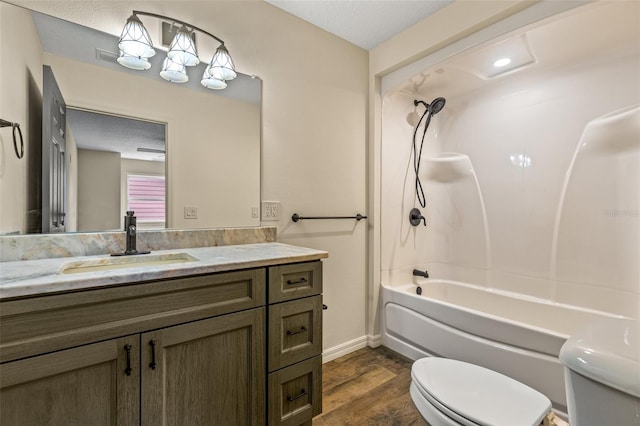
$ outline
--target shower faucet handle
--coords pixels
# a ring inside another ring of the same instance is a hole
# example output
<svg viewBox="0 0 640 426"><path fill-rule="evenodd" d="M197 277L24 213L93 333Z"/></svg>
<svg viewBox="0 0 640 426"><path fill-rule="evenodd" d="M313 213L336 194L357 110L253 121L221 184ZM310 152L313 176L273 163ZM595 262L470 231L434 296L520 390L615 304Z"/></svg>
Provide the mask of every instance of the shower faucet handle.
<svg viewBox="0 0 640 426"><path fill-rule="evenodd" d="M415 226L419 225L422 220L425 226L427 226L426 219L421 213L419 209L417 208L413 208L410 212L409 220L410 220L411 225Z"/></svg>

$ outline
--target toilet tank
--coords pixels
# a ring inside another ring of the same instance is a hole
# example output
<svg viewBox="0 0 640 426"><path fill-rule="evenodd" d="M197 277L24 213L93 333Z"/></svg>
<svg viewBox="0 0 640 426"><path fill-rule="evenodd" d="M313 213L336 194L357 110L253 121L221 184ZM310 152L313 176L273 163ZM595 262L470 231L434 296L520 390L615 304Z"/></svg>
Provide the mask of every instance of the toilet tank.
<svg viewBox="0 0 640 426"><path fill-rule="evenodd" d="M640 321L620 318L594 323L569 338L563 346L560 353L560 359L564 365L565 382L570 424L574 426L640 426Z"/></svg>

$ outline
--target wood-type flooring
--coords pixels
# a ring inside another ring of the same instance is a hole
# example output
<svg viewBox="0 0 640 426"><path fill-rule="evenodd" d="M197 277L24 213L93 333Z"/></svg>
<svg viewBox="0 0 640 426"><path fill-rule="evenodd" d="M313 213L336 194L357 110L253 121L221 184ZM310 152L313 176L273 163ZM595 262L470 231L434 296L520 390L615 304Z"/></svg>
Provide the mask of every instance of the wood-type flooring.
<svg viewBox="0 0 640 426"><path fill-rule="evenodd" d="M384 347L372 348L367 347L346 355L323 365L323 413L313 419L312 426L373 426L377 425L404 426L427 426L412 402L409 392L412 361Z"/></svg>

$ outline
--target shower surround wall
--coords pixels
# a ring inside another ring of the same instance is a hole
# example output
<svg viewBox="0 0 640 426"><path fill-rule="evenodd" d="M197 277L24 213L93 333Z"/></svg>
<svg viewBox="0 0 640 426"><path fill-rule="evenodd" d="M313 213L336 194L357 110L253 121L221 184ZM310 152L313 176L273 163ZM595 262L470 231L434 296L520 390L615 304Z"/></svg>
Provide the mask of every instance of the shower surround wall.
<svg viewBox="0 0 640 426"><path fill-rule="evenodd" d="M583 54L568 60L556 59L551 63L541 61L520 71L485 81L470 91L462 89L466 79L479 79L452 60L413 78L412 83L383 97L381 161L381 279L385 286L410 282L412 268L428 269L432 277L463 281L553 301L640 318L640 113L633 107L615 118L616 122L600 121L591 125L591 133L584 130L594 119L640 103L640 54L637 40L632 45L620 40L615 49L592 48L599 54ZM428 205L421 211L427 219L427 227L409 225L409 210L416 205L411 151L412 129L406 116L414 110L413 99L431 100L441 95L448 99L445 108L432 120L423 151L420 173ZM529 33L533 55L544 31ZM604 130L593 143L593 126ZM629 130L625 136L613 132L622 125ZM601 7L585 12L594 16L603 12ZM574 28L571 17L565 23L553 23ZM625 11L613 11L612 16L623 16ZM561 52L565 41L555 40ZM625 21L606 25L626 25Z"/></svg>

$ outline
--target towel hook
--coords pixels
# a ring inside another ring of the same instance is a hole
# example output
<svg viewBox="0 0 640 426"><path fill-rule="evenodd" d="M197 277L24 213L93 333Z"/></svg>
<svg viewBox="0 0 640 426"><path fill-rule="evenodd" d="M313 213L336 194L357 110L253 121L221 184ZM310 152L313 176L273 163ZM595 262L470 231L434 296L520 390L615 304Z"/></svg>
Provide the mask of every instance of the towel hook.
<svg viewBox="0 0 640 426"><path fill-rule="evenodd" d="M24 145L23 136L20 127L18 123L11 122L1 119L0 120L0 128L5 127L12 127L13 131L13 138L14 150L18 159L22 159L24 155ZM16 135L16 129L20 139L20 150L18 149L18 145Z"/></svg>

